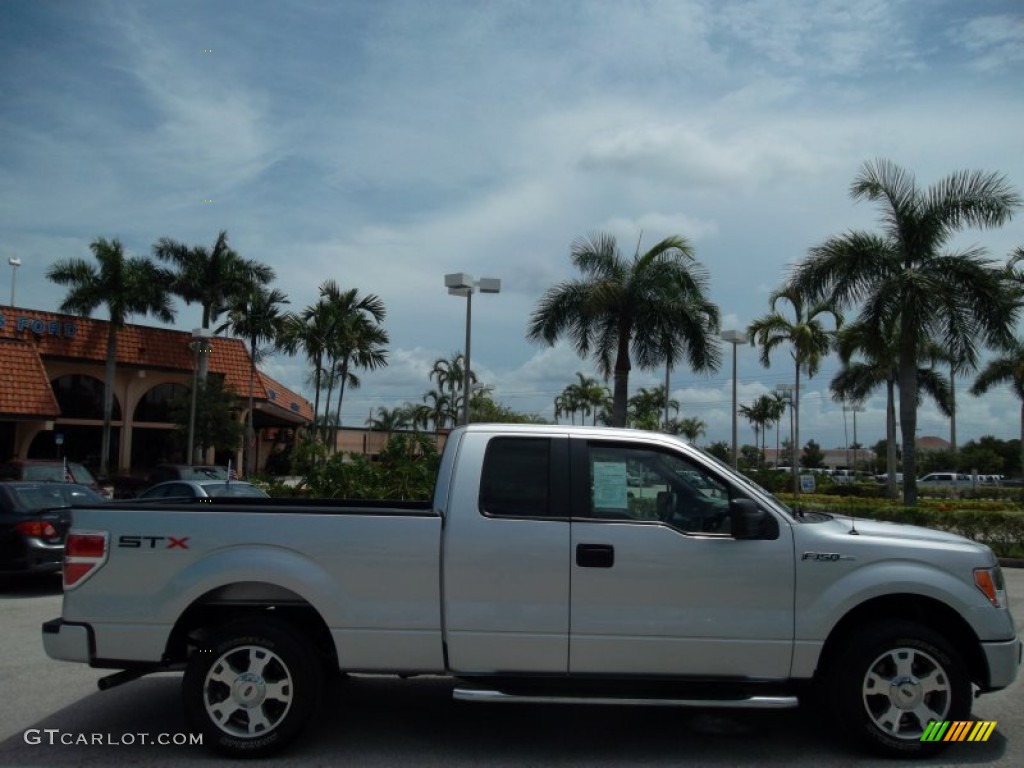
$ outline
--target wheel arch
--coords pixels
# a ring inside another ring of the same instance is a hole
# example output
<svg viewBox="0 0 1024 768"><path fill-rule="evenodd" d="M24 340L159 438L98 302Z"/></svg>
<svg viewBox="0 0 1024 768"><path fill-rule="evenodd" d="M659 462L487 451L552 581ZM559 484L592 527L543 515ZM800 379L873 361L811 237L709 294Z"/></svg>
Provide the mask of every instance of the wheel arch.
<svg viewBox="0 0 1024 768"><path fill-rule="evenodd" d="M913 594L892 594L873 598L858 605L846 613L830 632L821 652L815 675L819 678L833 664L846 639L864 627L872 624L895 620L911 621L920 624L945 637L956 650L965 665L969 679L985 688L988 683L989 669L979 638L966 620L954 609L940 601L930 597Z"/></svg>
<svg viewBox="0 0 1024 768"><path fill-rule="evenodd" d="M195 599L181 614L170 632L164 654L164 662L172 664L185 663L200 644L213 632L221 627L240 620L264 618L287 624L292 630L309 640L326 663L338 665L337 652L326 621L313 605L296 593L284 587L266 582L247 581L222 585L206 592Z"/></svg>

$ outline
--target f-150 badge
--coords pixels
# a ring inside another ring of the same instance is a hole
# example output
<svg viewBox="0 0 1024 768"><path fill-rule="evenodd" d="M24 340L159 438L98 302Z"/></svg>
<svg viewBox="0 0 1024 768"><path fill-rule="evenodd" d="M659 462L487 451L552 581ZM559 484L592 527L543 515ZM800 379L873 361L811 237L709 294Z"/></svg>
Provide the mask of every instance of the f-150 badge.
<svg viewBox="0 0 1024 768"><path fill-rule="evenodd" d="M856 558L852 556L843 555L836 553L803 552L801 559L804 560L808 560L826 562L833 562L843 560L855 560Z"/></svg>

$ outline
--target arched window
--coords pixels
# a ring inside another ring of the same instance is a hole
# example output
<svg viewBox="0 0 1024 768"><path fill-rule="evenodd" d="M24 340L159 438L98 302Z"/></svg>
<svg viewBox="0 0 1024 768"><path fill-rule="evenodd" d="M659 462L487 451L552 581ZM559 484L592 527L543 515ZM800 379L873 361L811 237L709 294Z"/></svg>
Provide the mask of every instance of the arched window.
<svg viewBox="0 0 1024 768"><path fill-rule="evenodd" d="M56 397L63 418L74 418L103 420L103 394L104 386L101 380L89 375L81 374L67 374L51 381L51 387ZM115 394L113 399L112 412L112 420L121 420L120 404Z"/></svg>
<svg viewBox="0 0 1024 768"><path fill-rule="evenodd" d="M134 422L149 422L166 423L171 421L171 405L174 400L180 400L188 393L188 388L184 385L176 383L163 383L155 386L149 390L139 402L134 413Z"/></svg>

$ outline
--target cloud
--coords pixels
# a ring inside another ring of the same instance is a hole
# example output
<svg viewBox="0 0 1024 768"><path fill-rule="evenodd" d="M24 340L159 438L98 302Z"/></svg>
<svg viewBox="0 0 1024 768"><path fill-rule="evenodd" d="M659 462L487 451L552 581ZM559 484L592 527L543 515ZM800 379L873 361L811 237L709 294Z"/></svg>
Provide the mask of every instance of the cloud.
<svg viewBox="0 0 1024 768"><path fill-rule="evenodd" d="M962 46L974 57L973 66L983 72L1003 70L1014 67L1024 60L1024 14L1003 14L982 16L971 19L961 28L954 29L950 34L951 39Z"/></svg>

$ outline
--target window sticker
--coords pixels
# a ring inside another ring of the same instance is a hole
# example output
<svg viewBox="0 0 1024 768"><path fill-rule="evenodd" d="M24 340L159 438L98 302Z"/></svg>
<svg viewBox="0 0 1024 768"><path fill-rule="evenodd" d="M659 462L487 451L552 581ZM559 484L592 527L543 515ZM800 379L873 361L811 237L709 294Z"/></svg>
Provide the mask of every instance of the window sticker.
<svg viewBox="0 0 1024 768"><path fill-rule="evenodd" d="M627 495L627 471L625 462L602 462L598 461L593 463L593 504L595 509L628 509Z"/></svg>

